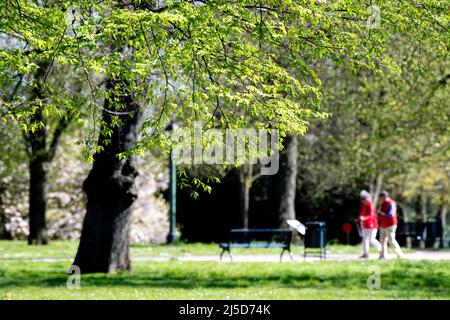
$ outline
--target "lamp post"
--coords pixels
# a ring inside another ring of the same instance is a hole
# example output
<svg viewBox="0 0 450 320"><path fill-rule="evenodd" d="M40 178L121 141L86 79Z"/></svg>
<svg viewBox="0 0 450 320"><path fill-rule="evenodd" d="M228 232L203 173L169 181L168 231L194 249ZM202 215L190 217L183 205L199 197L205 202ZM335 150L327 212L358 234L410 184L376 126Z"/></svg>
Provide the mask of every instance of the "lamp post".
<svg viewBox="0 0 450 320"><path fill-rule="evenodd" d="M176 164L173 158L172 150L169 155L169 202L170 206L169 213L169 233L167 237L167 243L172 244L176 241L177 237L176 232L176 183L177 185L176 178ZM165 129L170 133L174 128L176 124L172 123Z"/></svg>

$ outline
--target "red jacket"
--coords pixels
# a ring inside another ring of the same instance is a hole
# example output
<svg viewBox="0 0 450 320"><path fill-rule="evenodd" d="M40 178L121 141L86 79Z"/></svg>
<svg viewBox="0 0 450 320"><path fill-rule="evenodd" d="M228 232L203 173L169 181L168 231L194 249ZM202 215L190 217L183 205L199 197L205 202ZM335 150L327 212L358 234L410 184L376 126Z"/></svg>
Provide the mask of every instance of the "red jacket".
<svg viewBox="0 0 450 320"><path fill-rule="evenodd" d="M360 219L362 222L362 227L366 229L377 229L378 227L378 218L377 218L375 205L371 202L371 201L367 200L361 205L360 214Z"/></svg>
<svg viewBox="0 0 450 320"><path fill-rule="evenodd" d="M395 201L389 198L387 198L385 202L380 206L380 210L382 214L380 216L381 228L386 228L392 226L397 225L398 221L397 216L397 207Z"/></svg>

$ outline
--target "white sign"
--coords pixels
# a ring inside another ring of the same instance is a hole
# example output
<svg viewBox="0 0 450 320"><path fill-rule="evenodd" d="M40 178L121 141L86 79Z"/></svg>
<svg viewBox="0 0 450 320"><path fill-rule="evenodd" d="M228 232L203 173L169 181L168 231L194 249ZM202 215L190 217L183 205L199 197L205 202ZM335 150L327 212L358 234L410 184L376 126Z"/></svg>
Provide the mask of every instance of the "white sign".
<svg viewBox="0 0 450 320"><path fill-rule="evenodd" d="M300 221L296 220L288 220L286 221L288 225L298 231L301 235L305 235L306 229L306 228Z"/></svg>

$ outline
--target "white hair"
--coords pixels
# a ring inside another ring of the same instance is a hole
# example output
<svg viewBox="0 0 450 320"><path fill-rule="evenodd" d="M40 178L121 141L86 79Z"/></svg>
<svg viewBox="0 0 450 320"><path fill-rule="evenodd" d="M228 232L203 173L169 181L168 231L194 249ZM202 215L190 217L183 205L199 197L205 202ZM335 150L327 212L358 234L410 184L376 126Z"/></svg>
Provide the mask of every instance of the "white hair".
<svg viewBox="0 0 450 320"><path fill-rule="evenodd" d="M365 190L362 190L360 193L360 197L367 200L371 201L371 197L372 198L369 192Z"/></svg>

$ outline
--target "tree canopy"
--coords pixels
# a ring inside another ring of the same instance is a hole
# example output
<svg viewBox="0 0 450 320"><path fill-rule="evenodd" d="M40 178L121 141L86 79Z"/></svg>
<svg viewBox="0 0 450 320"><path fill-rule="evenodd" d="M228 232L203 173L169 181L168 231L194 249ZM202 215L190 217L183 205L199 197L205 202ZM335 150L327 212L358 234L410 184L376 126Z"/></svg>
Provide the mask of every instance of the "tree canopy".
<svg viewBox="0 0 450 320"><path fill-rule="evenodd" d="M0 70L2 87L14 87L22 77L34 72L44 62L76 69L83 73L89 88L84 97L91 110L99 110L99 100L109 96L102 79L120 77L122 84L115 84L118 91L125 86L139 104L148 111L143 127L143 137L139 148L160 146L161 132L169 120L178 120L186 127L195 120L202 120L210 126L233 127L246 126L247 114L256 121L255 126L278 129L285 133L304 134L309 120L324 117L327 112L321 106L321 80L312 66L317 62L328 59L356 71L366 67L380 74L399 67L386 52L384 42L397 33L408 33L408 41L417 43L438 55L448 55L448 17L445 4L440 1L381 1L376 5L381 15L381 23L375 27L370 22L373 13L370 9L371 2L353 0L347 1L119 1L56 1L6 1L0 9L2 37L4 41ZM78 105L73 101L73 95L65 89L45 81L45 95L35 101L24 101L23 94L13 91L2 93L2 112L19 119L33 112L36 103L44 105L45 114L57 114L70 105ZM122 106L117 102L111 104L111 112L120 114ZM23 129L32 130L40 123L31 123ZM99 124L106 135L109 129Z"/></svg>

